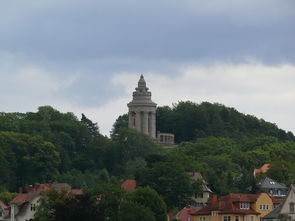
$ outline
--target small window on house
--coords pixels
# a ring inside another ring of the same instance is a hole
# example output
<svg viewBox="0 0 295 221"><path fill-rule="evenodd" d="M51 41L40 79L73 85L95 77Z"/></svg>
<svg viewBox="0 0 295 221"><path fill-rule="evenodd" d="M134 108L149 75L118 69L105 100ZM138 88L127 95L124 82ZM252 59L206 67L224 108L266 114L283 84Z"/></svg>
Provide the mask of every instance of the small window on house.
<svg viewBox="0 0 295 221"><path fill-rule="evenodd" d="M36 209L36 205L34 204L30 204L30 209L31 211L35 211Z"/></svg>
<svg viewBox="0 0 295 221"><path fill-rule="evenodd" d="M254 221L254 216L250 216L250 221Z"/></svg>
<svg viewBox="0 0 295 221"><path fill-rule="evenodd" d="M240 209L249 209L250 207L250 203L246 202L241 202L240 205Z"/></svg>
<svg viewBox="0 0 295 221"><path fill-rule="evenodd" d="M198 193L196 197L197 198L203 198L203 193Z"/></svg>
<svg viewBox="0 0 295 221"><path fill-rule="evenodd" d="M231 217L229 216L223 216L223 221L230 221L231 219Z"/></svg>
<svg viewBox="0 0 295 221"><path fill-rule="evenodd" d="M240 221L240 217L239 216L235 216L235 221Z"/></svg>
<svg viewBox="0 0 295 221"><path fill-rule="evenodd" d="M201 217L200 216L199 221L205 221L205 217Z"/></svg>
<svg viewBox="0 0 295 221"><path fill-rule="evenodd" d="M218 216L218 211L212 211L211 214L213 216Z"/></svg>
<svg viewBox="0 0 295 221"><path fill-rule="evenodd" d="M244 221L248 221L248 217L246 216L244 216Z"/></svg>
<svg viewBox="0 0 295 221"><path fill-rule="evenodd" d="M290 213L294 213L294 202L290 202L289 205L290 209Z"/></svg>
<svg viewBox="0 0 295 221"><path fill-rule="evenodd" d="M268 210L269 209L268 205L263 205L265 204L261 205L260 206L260 210Z"/></svg>

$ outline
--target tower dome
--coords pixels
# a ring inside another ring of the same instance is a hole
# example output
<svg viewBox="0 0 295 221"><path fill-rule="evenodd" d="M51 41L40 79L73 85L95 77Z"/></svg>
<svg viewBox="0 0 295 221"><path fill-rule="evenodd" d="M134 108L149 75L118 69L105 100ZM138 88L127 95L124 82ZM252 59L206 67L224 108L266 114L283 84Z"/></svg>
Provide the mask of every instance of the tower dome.
<svg viewBox="0 0 295 221"><path fill-rule="evenodd" d="M143 75L141 75L139 81L138 80L138 85L133 93L133 100L129 103L127 105L129 109L129 128L131 128L135 129L140 132L142 132L150 136L151 138L156 139L156 116L155 118L157 104L152 101L151 98L151 93L147 87L146 86L146 82Z"/></svg>

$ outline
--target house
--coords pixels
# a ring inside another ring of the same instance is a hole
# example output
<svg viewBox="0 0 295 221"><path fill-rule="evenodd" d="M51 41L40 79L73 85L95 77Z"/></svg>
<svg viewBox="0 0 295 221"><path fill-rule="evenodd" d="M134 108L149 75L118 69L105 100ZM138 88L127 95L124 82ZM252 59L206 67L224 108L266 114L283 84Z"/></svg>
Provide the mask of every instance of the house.
<svg viewBox="0 0 295 221"><path fill-rule="evenodd" d="M34 215L40 199L42 196L42 192L49 190L53 188L59 191L62 190L66 190L71 192L74 194L82 194L82 190L71 189L71 186L65 183L51 183L47 184L37 184L34 186L28 186L26 189L27 192L25 193L22 192L22 188L20 189L20 193L13 199L10 202L10 221L33 221L34 219Z"/></svg>
<svg viewBox="0 0 295 221"><path fill-rule="evenodd" d="M211 201L203 208L196 212L191 214L193 218L193 221L260 221L260 218L264 216L270 212L273 208L273 202L271 197L267 193L253 194L231 194L223 196L218 199L216 195L213 195Z"/></svg>
<svg viewBox="0 0 295 221"><path fill-rule="evenodd" d="M0 200L0 221L3 221L9 219L9 215L10 209L4 202Z"/></svg>
<svg viewBox="0 0 295 221"><path fill-rule="evenodd" d="M202 193L198 193L198 194L192 197L193 202L195 207L200 207L198 208L204 207L207 203L209 199L212 192L208 186L208 184L203 178L201 174L202 173L196 172L189 172L188 174L192 180L197 181L201 181L202 183Z"/></svg>
<svg viewBox="0 0 295 221"><path fill-rule="evenodd" d="M270 212L270 213L263 217L263 221L278 221L280 220L285 221L290 220L295 220L295 188L292 184L289 189L286 197L282 204Z"/></svg>
<svg viewBox="0 0 295 221"><path fill-rule="evenodd" d="M193 219L192 215L191 214L196 212L200 210L202 208L198 208L190 206L188 206L184 207L182 210L181 209L178 213L174 218L178 220L185 221L192 221Z"/></svg>
<svg viewBox="0 0 295 221"><path fill-rule="evenodd" d="M260 191L268 193L274 197L279 198L283 198L286 196L287 188L285 184L276 182L276 181L268 177L266 177L264 178L258 182L257 186L260 190Z"/></svg>
<svg viewBox="0 0 295 221"><path fill-rule="evenodd" d="M129 192L130 191L134 190L135 189L137 184L136 181L137 180L132 179L128 179L121 184L121 188Z"/></svg>

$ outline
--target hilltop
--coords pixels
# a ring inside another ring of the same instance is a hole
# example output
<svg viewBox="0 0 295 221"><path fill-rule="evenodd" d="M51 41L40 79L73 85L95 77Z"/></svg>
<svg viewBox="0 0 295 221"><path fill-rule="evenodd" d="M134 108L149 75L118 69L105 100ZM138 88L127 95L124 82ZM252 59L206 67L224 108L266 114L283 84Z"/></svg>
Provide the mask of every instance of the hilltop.
<svg viewBox="0 0 295 221"><path fill-rule="evenodd" d="M283 183L289 184L295 182L295 148L294 135L279 128L276 125L250 115L245 115L232 108L219 104L213 104L206 102L199 104L187 101L178 103L170 107L157 107L157 126L158 130L175 134L177 145L174 149L164 149L157 145L146 135L127 128L127 115L120 116L114 124L111 138L105 137L99 133L99 127L84 115L80 119L71 113L62 113L49 106L40 107L37 112L21 113L0 113L0 168L1 178L0 185L1 191L16 191L18 187L37 182L44 183L52 181L67 182L75 188L88 188L102 182L112 182L119 183L128 178L136 178L140 186L149 186L155 189L164 199L169 209L186 205L188 196L199 191L191 182L186 172L199 171L208 182L210 187L215 193L224 194L231 192L245 192L247 187L251 186L255 181L253 177L253 169L265 163L272 163L267 175ZM179 197L175 199L175 190ZM167 192L168 187L174 191Z"/></svg>

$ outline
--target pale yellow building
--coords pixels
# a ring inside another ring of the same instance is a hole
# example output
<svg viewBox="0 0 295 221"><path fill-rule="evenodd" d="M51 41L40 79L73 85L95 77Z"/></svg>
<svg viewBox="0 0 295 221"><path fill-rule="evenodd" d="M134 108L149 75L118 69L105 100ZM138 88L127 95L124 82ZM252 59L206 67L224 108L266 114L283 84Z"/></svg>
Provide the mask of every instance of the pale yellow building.
<svg viewBox="0 0 295 221"><path fill-rule="evenodd" d="M265 193L261 193L259 194L231 194L223 196L218 199L216 195L213 195L212 199L207 206L192 214L193 221L260 221L262 217L269 213L273 208L273 199L269 194Z"/></svg>

